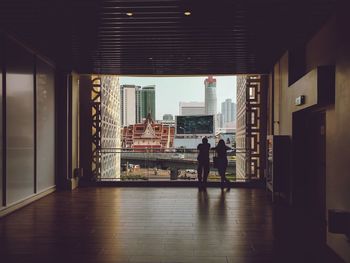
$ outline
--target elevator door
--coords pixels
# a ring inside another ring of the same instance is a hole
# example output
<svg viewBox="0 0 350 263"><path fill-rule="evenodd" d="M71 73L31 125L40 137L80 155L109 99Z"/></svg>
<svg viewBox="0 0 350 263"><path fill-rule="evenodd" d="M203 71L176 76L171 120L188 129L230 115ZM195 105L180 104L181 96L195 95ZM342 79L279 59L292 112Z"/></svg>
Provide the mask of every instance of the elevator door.
<svg viewBox="0 0 350 263"><path fill-rule="evenodd" d="M326 202L325 180L326 166L326 145L325 141L326 135L326 123L325 112L318 112L304 111L293 114L293 173L293 199L294 203L297 207L301 208L304 213L319 223L322 230L322 237L325 238Z"/></svg>

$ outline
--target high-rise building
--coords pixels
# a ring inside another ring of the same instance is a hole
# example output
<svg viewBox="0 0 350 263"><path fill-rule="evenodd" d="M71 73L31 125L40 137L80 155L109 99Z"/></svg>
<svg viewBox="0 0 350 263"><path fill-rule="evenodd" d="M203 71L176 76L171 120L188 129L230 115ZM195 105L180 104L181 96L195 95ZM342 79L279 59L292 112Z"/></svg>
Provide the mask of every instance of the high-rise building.
<svg viewBox="0 0 350 263"><path fill-rule="evenodd" d="M216 86L216 79L212 76L208 76L208 78L204 80L205 90L205 114L208 115L216 115L217 113L217 105Z"/></svg>
<svg viewBox="0 0 350 263"><path fill-rule="evenodd" d="M146 86L141 88L139 97L140 103L140 121L147 118L147 117L149 113L154 121L156 116L155 96L155 85L149 85L151 86Z"/></svg>
<svg viewBox="0 0 350 263"><path fill-rule="evenodd" d="M232 99L226 99L225 101L221 103L222 122L222 127L224 127L226 123L230 123L235 122L236 118L236 104L232 102Z"/></svg>
<svg viewBox="0 0 350 263"><path fill-rule="evenodd" d="M205 115L205 106L204 102L180 102L179 105L179 115L183 116L194 115Z"/></svg>
<svg viewBox="0 0 350 263"><path fill-rule="evenodd" d="M152 118L155 118L155 85L142 87L134 85L121 85L121 120L122 126L132 125L136 123L142 123L149 113L151 114Z"/></svg>
<svg viewBox="0 0 350 263"><path fill-rule="evenodd" d="M136 123L140 123L142 122L141 113L141 94L142 88L140 87L139 86L137 90L136 88L135 94L136 106Z"/></svg>
<svg viewBox="0 0 350 263"><path fill-rule="evenodd" d="M224 127L223 124L223 114L221 113L217 113L216 116L215 124L216 122L216 128L220 128Z"/></svg>
<svg viewBox="0 0 350 263"><path fill-rule="evenodd" d="M137 94L140 88L139 86L133 85L121 85L120 92L121 90L121 120L122 126L126 126L134 124L139 122L139 120L137 120L137 115L139 100L137 100Z"/></svg>
<svg viewBox="0 0 350 263"><path fill-rule="evenodd" d="M174 119L173 115L171 114L164 114L163 117L163 121L173 121Z"/></svg>

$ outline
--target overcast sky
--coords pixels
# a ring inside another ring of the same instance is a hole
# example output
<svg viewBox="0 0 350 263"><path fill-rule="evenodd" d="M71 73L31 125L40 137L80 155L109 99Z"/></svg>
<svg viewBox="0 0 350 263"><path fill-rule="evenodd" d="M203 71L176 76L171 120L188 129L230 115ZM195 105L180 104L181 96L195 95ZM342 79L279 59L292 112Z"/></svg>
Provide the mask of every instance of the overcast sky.
<svg viewBox="0 0 350 263"><path fill-rule="evenodd" d="M204 102L205 91L204 90L204 80L208 77L204 76L199 77L120 77L120 84L123 85L127 84L140 86L155 85L156 87L156 116L157 120L161 120L164 114L171 114L175 116L179 114L179 102L188 102L193 101ZM217 81L217 100L218 112L221 112L221 103L226 99L230 98L236 103L236 76L214 76Z"/></svg>

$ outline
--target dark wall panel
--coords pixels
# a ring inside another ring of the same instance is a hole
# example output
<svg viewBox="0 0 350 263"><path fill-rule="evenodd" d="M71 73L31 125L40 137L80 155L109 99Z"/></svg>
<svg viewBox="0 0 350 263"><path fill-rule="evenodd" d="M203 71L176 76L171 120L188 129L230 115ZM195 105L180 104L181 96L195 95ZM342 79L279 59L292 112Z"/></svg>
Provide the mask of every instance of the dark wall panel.
<svg viewBox="0 0 350 263"><path fill-rule="evenodd" d="M55 129L54 116L55 118L54 89L54 69L44 61L38 59L36 63L36 89L37 111L37 142L37 182L38 192L42 191L55 185Z"/></svg>
<svg viewBox="0 0 350 263"><path fill-rule="evenodd" d="M1 35L0 36L0 138L3 138L3 108L2 110L3 104L3 47L2 42L3 44L3 39ZM3 205L3 156L3 141L4 140L0 139L0 207L4 206Z"/></svg>
<svg viewBox="0 0 350 263"><path fill-rule="evenodd" d="M33 73L34 69L34 56L28 52L22 47L11 41L6 41L5 49L6 59L6 116L7 148L7 156L6 160L7 164L7 204L9 205L29 196L34 193L34 77Z"/></svg>

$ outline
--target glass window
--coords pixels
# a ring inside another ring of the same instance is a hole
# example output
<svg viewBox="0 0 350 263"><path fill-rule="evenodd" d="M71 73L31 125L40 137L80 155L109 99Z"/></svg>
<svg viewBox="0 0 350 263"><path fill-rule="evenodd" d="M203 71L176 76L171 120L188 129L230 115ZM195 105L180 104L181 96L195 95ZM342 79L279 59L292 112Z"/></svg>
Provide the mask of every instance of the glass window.
<svg viewBox="0 0 350 263"><path fill-rule="evenodd" d="M36 88L37 110L37 180L38 192L42 191L55 185L55 169L54 150L55 144L54 119L55 115L54 92L54 69L45 62L39 59L37 60L36 81L37 90Z"/></svg>
<svg viewBox="0 0 350 263"><path fill-rule="evenodd" d="M7 187L7 204L11 204L26 198L34 193L34 103L34 81L33 77L34 61L34 56L13 42L8 41L6 44L6 108L7 150Z"/></svg>

